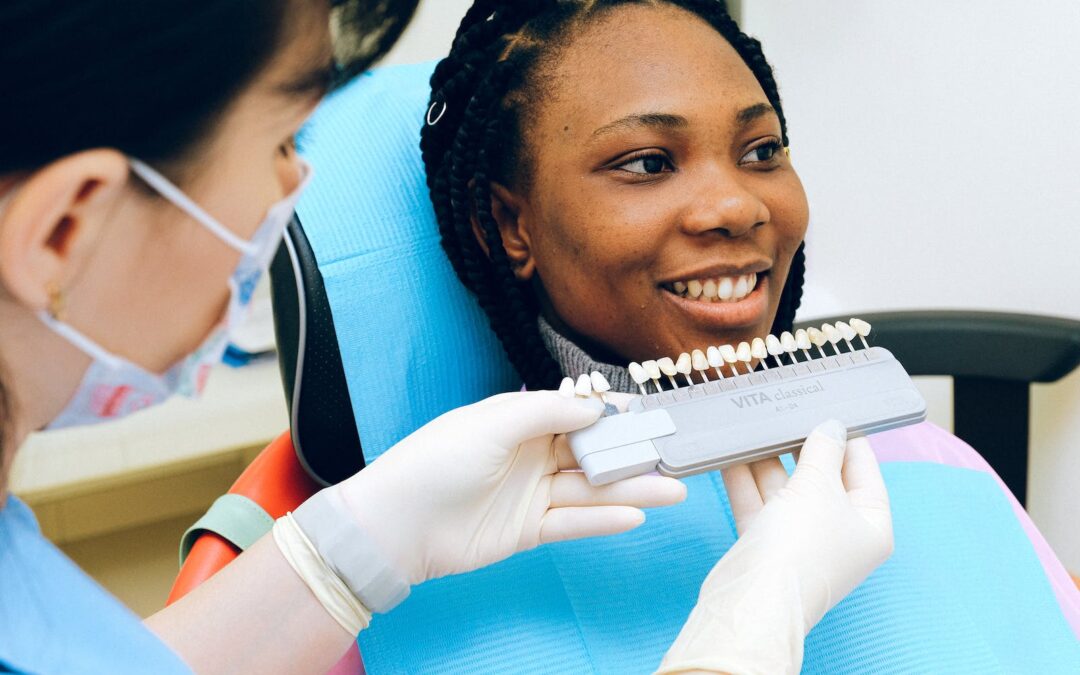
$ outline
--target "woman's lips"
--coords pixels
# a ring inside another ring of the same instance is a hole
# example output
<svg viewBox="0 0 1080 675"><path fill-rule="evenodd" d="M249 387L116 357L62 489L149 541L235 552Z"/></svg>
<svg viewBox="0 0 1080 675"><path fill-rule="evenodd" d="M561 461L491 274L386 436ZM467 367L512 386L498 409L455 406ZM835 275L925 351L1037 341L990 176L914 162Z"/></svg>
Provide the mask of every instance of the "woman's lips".
<svg viewBox="0 0 1080 675"><path fill-rule="evenodd" d="M734 328L754 326L760 324L768 308L769 300L769 283L770 277L766 274L758 274L756 286L749 294L737 301L706 300L680 296L661 286L660 291L674 307L708 330L716 331Z"/></svg>

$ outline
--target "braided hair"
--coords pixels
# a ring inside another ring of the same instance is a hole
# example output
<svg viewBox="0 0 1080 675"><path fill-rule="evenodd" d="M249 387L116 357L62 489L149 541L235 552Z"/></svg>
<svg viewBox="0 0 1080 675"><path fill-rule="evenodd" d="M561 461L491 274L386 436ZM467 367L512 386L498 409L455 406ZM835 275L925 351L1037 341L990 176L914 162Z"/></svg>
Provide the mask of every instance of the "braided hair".
<svg viewBox="0 0 1080 675"><path fill-rule="evenodd" d="M437 65L432 77L427 123L421 132L421 147L430 193L445 250L459 278L473 292L518 374L530 389L555 388L563 374L543 342L536 322L541 307L530 285L517 279L491 209L491 181L505 181L522 170L524 120L529 112L526 88L538 86L533 76L567 40L568 33L616 5L677 5L705 20L730 43L755 76L779 118L783 145L788 146L786 123L773 74L757 40L742 33L720 0L476 0L458 28L450 54ZM782 292L772 331L790 330L801 300L805 265L804 245L799 245ZM474 237L473 217L478 224L487 252Z"/></svg>

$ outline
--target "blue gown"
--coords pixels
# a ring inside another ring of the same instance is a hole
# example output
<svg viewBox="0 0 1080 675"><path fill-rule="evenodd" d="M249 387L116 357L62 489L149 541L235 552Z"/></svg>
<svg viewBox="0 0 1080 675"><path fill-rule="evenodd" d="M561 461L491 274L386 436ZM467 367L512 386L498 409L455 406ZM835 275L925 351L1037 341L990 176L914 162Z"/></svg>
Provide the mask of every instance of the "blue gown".
<svg viewBox="0 0 1080 675"><path fill-rule="evenodd" d="M41 535L35 518L26 505L10 496L0 513L0 672L29 673L40 675L76 673L122 675L129 673L164 675L191 672L181 659L143 625L137 616L111 596Z"/></svg>

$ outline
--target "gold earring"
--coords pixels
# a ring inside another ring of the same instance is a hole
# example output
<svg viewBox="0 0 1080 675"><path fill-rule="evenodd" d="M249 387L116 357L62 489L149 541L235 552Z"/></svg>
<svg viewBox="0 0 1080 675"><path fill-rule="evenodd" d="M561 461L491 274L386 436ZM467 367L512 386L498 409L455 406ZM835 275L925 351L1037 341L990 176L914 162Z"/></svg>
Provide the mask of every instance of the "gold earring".
<svg viewBox="0 0 1080 675"><path fill-rule="evenodd" d="M64 293L57 282L50 282L47 287L48 299L48 307L47 311L52 318L58 321L62 321L64 317L66 300Z"/></svg>
<svg viewBox="0 0 1080 675"><path fill-rule="evenodd" d="M785 146L784 149L785 154L790 158L791 154L791 151L789 146Z"/></svg>

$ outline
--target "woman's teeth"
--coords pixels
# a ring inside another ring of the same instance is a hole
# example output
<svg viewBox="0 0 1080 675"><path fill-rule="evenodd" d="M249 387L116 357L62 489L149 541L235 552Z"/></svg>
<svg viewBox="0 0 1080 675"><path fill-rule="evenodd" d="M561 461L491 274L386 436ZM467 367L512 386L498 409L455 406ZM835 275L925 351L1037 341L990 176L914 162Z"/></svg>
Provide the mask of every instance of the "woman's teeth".
<svg viewBox="0 0 1080 675"><path fill-rule="evenodd" d="M667 289L684 298L708 302L737 302L749 295L756 287L758 279L757 272L744 275L719 277L675 282Z"/></svg>

